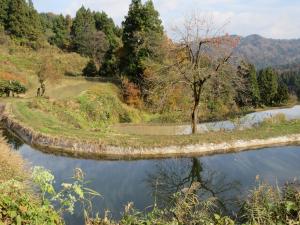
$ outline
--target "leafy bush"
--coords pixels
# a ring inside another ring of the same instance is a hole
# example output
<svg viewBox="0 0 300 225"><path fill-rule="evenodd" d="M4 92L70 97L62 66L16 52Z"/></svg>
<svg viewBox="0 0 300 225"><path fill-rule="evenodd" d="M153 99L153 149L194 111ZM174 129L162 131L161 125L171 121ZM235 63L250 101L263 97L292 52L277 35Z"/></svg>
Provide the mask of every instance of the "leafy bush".
<svg viewBox="0 0 300 225"><path fill-rule="evenodd" d="M0 96L3 96L5 94L8 98L12 92L12 96L14 96L16 94L21 94L26 93L27 89L27 88L18 81L16 80L0 80Z"/></svg>
<svg viewBox="0 0 300 225"><path fill-rule="evenodd" d="M92 60L91 59L83 70L82 72L84 76L90 77L94 77L97 76L98 73L96 65L94 61Z"/></svg>
<svg viewBox="0 0 300 225"><path fill-rule="evenodd" d="M7 224L15 224L19 225L24 224L29 224L38 225L43 224L47 225L58 224L63 224L62 220L58 213L55 211L51 205L42 204L40 201L27 191L23 184L15 180L11 180L0 184L0 223Z"/></svg>
<svg viewBox="0 0 300 225"><path fill-rule="evenodd" d="M27 89L24 85L22 85L19 81L13 80L14 81L10 81L10 88L12 93L15 94L13 93L18 94L22 94L26 93Z"/></svg>
<svg viewBox="0 0 300 225"><path fill-rule="evenodd" d="M77 202L81 203L84 208L86 205L90 206L91 204L90 198L97 196L100 196L100 194L86 187L87 182L83 179L85 178L84 172L79 168L75 168L73 177L73 183L65 183L61 184L62 188L61 190L56 190L53 185L55 180L55 178L50 171L45 169L42 167L35 167L33 170L32 176L34 183L38 186L42 196L42 200L43 204L51 206L55 204L58 212L62 215L66 212L72 214L74 213L75 205ZM83 208L89 210L89 209Z"/></svg>

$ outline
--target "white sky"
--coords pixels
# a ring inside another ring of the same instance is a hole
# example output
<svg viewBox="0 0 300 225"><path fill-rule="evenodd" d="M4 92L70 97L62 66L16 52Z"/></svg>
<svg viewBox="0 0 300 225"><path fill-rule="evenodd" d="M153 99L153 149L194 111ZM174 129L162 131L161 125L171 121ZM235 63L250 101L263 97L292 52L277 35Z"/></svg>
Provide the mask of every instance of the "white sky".
<svg viewBox="0 0 300 225"><path fill-rule="evenodd" d="M251 34L257 34L271 38L280 38L285 39L300 38L300 0L153 0L155 7L159 12L164 23L165 28L170 34L170 28L181 23L186 14L193 12L208 14L212 14L217 22L223 23L225 21L230 20L230 24L227 27L227 32L231 34L236 34L245 36ZM131 0L42 0L33 0L35 7L41 12L51 12L75 15L77 9L82 5L88 7L92 10L99 11L104 11L115 20L116 24L120 24L127 12Z"/></svg>

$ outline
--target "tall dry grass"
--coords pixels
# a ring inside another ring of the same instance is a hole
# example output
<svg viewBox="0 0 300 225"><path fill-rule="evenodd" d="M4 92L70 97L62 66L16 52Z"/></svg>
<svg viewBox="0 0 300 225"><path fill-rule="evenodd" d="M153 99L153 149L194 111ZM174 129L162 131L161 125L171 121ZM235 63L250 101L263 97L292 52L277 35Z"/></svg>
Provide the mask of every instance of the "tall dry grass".
<svg viewBox="0 0 300 225"><path fill-rule="evenodd" d="M22 158L18 153L13 151L6 142L4 138L0 136L0 183L3 182L13 179L16 180L23 180L26 176L26 174L24 170L24 166L25 164Z"/></svg>

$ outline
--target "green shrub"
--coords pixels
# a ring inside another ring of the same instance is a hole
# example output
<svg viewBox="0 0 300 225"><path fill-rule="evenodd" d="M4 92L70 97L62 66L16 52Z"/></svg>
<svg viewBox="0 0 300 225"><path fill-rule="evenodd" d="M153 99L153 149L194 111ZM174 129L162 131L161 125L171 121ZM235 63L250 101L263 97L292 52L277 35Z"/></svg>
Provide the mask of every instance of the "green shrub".
<svg viewBox="0 0 300 225"><path fill-rule="evenodd" d="M11 180L0 184L0 224L18 224L16 225L27 224L38 225L42 224L46 225L59 224L63 224L62 220L58 213L55 211L51 205L43 204L35 197L31 194L24 188L23 184L15 180Z"/></svg>
<svg viewBox="0 0 300 225"><path fill-rule="evenodd" d="M22 94L26 93L27 89L24 85L22 85L19 81L13 80L14 81L10 81L10 89L13 94Z"/></svg>
<svg viewBox="0 0 300 225"><path fill-rule="evenodd" d="M90 77L94 77L97 76L98 73L96 65L94 61L92 60L91 59L83 70L82 72L84 76Z"/></svg>
<svg viewBox="0 0 300 225"><path fill-rule="evenodd" d="M9 97L11 93L13 97L16 94L22 94L26 93L27 89L27 88L18 81L16 80L8 80L10 81L4 80L0 80L0 96L7 95L5 96Z"/></svg>

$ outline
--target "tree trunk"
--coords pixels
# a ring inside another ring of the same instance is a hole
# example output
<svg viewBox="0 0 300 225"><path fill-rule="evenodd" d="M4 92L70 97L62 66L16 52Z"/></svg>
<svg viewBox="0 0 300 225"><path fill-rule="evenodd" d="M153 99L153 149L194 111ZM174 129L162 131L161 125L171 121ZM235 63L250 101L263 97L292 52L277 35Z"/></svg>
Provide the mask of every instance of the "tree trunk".
<svg viewBox="0 0 300 225"><path fill-rule="evenodd" d="M192 134L196 134L197 133L198 117L199 104L199 100L195 100L193 109L192 114Z"/></svg>

